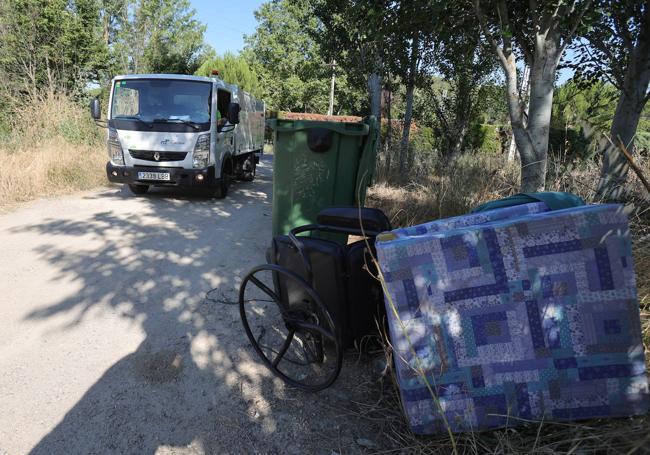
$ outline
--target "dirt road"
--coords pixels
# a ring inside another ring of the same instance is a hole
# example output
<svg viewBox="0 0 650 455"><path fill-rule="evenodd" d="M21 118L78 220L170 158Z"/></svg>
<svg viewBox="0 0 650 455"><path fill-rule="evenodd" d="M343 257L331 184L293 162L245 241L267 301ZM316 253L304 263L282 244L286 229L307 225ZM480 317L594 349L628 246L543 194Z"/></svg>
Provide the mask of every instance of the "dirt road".
<svg viewBox="0 0 650 455"><path fill-rule="evenodd" d="M370 401L361 382L367 380L367 367L347 358L341 379L330 389L315 396L287 389L258 363L243 334L236 306L215 302L235 300L239 280L250 267L262 262L271 236L271 163L266 159L261 163L258 179L252 183L237 183L226 200L215 200L159 190L141 198L116 187L68 197L37 201L0 217L0 454L153 453L360 453L359 437L377 441L376 429L350 412L356 402ZM217 287L208 300L205 292Z"/></svg>

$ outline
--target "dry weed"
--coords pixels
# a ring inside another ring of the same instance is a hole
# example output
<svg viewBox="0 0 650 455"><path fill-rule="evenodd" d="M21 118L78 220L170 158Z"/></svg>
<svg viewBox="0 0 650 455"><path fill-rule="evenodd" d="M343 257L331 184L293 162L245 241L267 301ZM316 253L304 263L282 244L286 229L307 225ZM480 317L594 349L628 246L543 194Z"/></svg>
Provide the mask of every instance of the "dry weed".
<svg viewBox="0 0 650 455"><path fill-rule="evenodd" d="M30 200L37 197L57 195L79 190L93 188L106 182L105 173L106 153L102 141L102 131L92 123L87 112L68 98L58 95L48 95L36 99L15 108L10 119L10 132L3 140L0 152L0 210L5 210L16 203Z"/></svg>

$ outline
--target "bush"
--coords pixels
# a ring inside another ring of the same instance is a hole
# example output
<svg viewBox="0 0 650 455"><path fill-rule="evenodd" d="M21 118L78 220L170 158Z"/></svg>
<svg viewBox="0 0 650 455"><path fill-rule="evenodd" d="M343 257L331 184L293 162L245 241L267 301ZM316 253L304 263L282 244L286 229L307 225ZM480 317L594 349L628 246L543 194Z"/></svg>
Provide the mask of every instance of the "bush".
<svg viewBox="0 0 650 455"><path fill-rule="evenodd" d="M586 138L581 129L573 128L568 128L564 129L558 128L551 128L549 132L549 154L564 157L564 161L569 162L577 159L584 160L592 157L596 150L591 141Z"/></svg>
<svg viewBox="0 0 650 455"><path fill-rule="evenodd" d="M85 108L77 104L65 96L53 95L43 97L11 107L10 114L5 116L2 145L0 145L0 210L17 202L29 200L44 195L60 194L77 190L93 188L106 182L105 173L106 154L103 140L105 132L94 124Z"/></svg>
<svg viewBox="0 0 650 455"><path fill-rule="evenodd" d="M483 154L490 155L498 155L503 153L502 132L499 125L487 124L471 124L468 140L469 148Z"/></svg>

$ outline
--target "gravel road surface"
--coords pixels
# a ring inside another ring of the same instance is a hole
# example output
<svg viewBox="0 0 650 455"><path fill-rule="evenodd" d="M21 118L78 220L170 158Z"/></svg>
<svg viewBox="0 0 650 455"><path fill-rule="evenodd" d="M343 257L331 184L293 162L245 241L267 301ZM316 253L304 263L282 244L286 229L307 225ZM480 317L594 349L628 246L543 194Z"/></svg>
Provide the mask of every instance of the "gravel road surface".
<svg viewBox="0 0 650 455"><path fill-rule="evenodd" d="M125 189L114 187L61 198L36 201L0 216L0 454L155 453L193 454L214 453L361 453L369 443L378 441L377 428L353 412L362 403L372 404L367 392L368 366L348 356L341 377L333 387L315 396L286 388L258 362L241 329L237 307L219 302L235 301L238 283L249 268L262 262L271 237L271 160L266 156L258 169L258 179L253 183L236 182L225 201L158 189L145 196L135 196Z"/></svg>

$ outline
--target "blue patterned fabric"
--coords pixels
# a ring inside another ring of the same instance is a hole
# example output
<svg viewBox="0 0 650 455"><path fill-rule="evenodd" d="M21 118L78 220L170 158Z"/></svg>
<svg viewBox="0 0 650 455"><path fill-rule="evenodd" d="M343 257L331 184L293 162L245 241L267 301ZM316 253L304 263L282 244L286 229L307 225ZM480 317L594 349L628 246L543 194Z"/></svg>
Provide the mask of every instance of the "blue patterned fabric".
<svg viewBox="0 0 650 455"><path fill-rule="evenodd" d="M500 209L484 211L465 215L437 220L411 227L397 229L391 232L398 237L406 237L422 235L429 233L443 231L485 223L486 222L549 211L547 205L542 202L535 202L533 203L523 204Z"/></svg>
<svg viewBox="0 0 650 455"><path fill-rule="evenodd" d="M455 432L512 426L533 420L569 420L642 414L648 411L648 389L627 217L619 205L593 205L549 212L537 204L530 204L429 223L380 235L376 243L380 266L397 313L386 298L389 326L404 409L413 431L422 435L445 431L447 425Z"/></svg>

